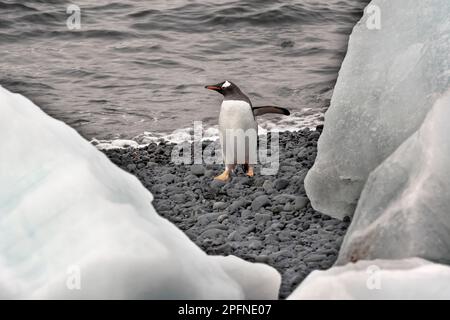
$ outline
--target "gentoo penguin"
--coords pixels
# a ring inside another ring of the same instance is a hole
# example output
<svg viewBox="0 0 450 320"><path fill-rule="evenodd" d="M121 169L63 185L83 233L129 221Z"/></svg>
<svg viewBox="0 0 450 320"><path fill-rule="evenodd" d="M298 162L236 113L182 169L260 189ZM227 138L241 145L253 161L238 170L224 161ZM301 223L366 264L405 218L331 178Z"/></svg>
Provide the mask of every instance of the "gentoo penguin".
<svg viewBox="0 0 450 320"><path fill-rule="evenodd" d="M209 85L204 88L221 93L224 97L221 107L219 118L219 131L223 157L225 165L225 171L214 179L218 180L227 181L237 164L243 164L247 175L251 177L254 173L252 164L256 164L256 146L258 126L255 117L263 114L272 113L286 115L291 115L287 109L275 106L267 106L253 107L249 98L232 81L225 81L215 85ZM239 154L239 145L245 149L244 155ZM244 135L239 133L245 133Z"/></svg>

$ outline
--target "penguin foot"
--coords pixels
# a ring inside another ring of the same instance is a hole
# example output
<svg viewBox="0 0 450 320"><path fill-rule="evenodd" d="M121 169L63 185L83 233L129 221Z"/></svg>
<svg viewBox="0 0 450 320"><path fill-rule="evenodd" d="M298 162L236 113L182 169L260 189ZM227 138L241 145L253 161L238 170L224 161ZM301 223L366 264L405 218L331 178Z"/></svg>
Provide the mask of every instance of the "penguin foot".
<svg viewBox="0 0 450 320"><path fill-rule="evenodd" d="M214 179L217 180L225 182L229 180L230 176L230 172L229 170L225 170L221 175L215 177Z"/></svg>
<svg viewBox="0 0 450 320"><path fill-rule="evenodd" d="M252 166L249 166L247 171L246 174L248 177L253 177L254 175L254 171Z"/></svg>

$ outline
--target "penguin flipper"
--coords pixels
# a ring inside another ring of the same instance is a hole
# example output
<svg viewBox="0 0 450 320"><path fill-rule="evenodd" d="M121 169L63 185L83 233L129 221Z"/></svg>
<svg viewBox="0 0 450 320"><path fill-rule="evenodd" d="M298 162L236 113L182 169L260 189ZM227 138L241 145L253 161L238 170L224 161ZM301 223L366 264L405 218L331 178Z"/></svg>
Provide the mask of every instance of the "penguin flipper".
<svg viewBox="0 0 450 320"><path fill-rule="evenodd" d="M254 116L257 116L267 114L267 113L278 114L286 115L286 116L290 115L290 111L285 108L280 107L276 106L261 106L259 107L254 107L252 108Z"/></svg>

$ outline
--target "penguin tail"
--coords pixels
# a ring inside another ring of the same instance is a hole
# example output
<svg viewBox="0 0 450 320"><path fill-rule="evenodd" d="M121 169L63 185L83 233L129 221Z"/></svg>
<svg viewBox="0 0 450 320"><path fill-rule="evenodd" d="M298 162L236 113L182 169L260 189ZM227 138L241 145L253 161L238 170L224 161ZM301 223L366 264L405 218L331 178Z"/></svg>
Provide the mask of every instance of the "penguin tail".
<svg viewBox="0 0 450 320"><path fill-rule="evenodd" d="M258 107L253 107L253 112L254 116L258 116L270 113L273 114L280 114L288 116L290 115L290 111L285 108L280 107L276 106L262 106Z"/></svg>

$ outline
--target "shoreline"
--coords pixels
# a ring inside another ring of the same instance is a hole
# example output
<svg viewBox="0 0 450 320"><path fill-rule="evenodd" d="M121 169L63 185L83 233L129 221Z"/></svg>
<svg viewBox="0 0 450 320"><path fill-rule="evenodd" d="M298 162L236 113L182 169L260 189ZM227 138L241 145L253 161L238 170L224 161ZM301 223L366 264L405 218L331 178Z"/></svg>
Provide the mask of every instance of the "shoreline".
<svg viewBox="0 0 450 320"><path fill-rule="evenodd" d="M317 141L321 132L321 125L315 131L307 130L279 132L280 166L278 173L272 176L260 176L257 169L255 177L246 177L240 168L228 183L214 182L213 177L222 172L223 165L176 165L171 162L171 152L175 144L163 143L152 143L143 148L114 149L102 150L114 163L126 171L136 176L154 196L153 205L159 214L173 223L184 232L187 236L207 253L213 255L235 255L248 261L266 263L277 269L282 276L282 284L280 290L280 298L286 298L311 271L329 269L335 261L344 236L350 222L337 220L321 214L313 209L305 193L303 180L307 172L314 162L317 152Z"/></svg>

